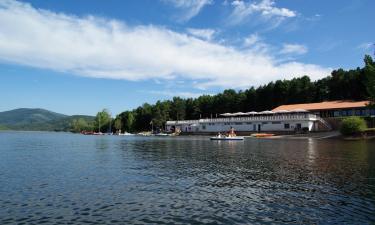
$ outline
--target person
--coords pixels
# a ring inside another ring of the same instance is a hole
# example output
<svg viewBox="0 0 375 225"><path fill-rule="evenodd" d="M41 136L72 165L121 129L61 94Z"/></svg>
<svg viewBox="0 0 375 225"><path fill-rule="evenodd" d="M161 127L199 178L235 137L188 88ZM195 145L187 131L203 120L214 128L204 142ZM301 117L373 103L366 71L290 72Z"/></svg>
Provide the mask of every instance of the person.
<svg viewBox="0 0 375 225"><path fill-rule="evenodd" d="M235 137L236 135L233 127L231 127L228 135L230 137Z"/></svg>
<svg viewBox="0 0 375 225"><path fill-rule="evenodd" d="M217 136L219 138L223 137L222 136L220 132L219 132Z"/></svg>

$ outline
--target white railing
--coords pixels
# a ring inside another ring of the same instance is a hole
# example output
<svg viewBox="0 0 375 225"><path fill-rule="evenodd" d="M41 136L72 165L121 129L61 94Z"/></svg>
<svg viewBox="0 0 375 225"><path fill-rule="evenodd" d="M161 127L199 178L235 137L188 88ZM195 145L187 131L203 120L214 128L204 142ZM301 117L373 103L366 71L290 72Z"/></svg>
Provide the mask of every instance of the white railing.
<svg viewBox="0 0 375 225"><path fill-rule="evenodd" d="M228 122L237 122L258 121L278 121L299 120L319 120L315 114L291 114L287 115L272 115L256 116L240 117L218 118L211 118L195 120L191 120L171 121L167 121L167 125L191 124L203 123Z"/></svg>
<svg viewBox="0 0 375 225"><path fill-rule="evenodd" d="M229 122L236 122L257 121L275 121L296 120L315 120L317 119L316 115L312 114L304 114L300 115L296 114L297 115L283 115L263 116L242 117L218 118L208 119L200 119L199 121L200 123Z"/></svg>
<svg viewBox="0 0 375 225"><path fill-rule="evenodd" d="M318 116L317 119L319 121L329 130L332 130L332 126L326 121L322 118Z"/></svg>
<svg viewBox="0 0 375 225"><path fill-rule="evenodd" d="M199 122L199 120L182 120L178 121L167 121L166 124L169 125L184 124L194 124Z"/></svg>

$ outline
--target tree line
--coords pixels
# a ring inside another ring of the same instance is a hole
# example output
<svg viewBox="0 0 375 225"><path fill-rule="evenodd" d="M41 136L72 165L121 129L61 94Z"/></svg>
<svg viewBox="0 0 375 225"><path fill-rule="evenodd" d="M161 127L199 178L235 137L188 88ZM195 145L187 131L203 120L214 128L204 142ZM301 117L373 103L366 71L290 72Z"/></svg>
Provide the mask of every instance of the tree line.
<svg viewBox="0 0 375 225"><path fill-rule="evenodd" d="M187 98L175 97L171 100L158 101L154 104L145 103L135 109L122 112L113 119L110 116L109 112L105 110L98 112L92 129L97 131L118 130L132 132L150 130L151 126L162 129L168 120L185 120L215 117L222 113L233 112L244 112L269 110L284 104L292 104L318 102L332 100L369 100L375 103L375 63L369 54L364 57L364 67L348 70L340 69L332 71L330 75L322 79L312 81L307 75L289 80L279 80L257 87L252 86L245 90L238 90L228 89L215 95L203 95L196 98ZM99 129L99 122L101 119L101 124Z"/></svg>

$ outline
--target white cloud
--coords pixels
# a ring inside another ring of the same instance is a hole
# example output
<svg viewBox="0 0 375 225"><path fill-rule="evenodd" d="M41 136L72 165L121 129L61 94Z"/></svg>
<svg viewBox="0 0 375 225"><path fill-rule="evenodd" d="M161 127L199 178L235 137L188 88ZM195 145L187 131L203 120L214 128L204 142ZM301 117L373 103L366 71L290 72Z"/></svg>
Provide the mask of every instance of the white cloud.
<svg viewBox="0 0 375 225"><path fill-rule="evenodd" d="M49 11L36 9L25 3L16 2L11 0L0 1L0 61L71 73L83 76L99 78L132 80L132 81L153 79L162 81L171 80L189 80L195 83L195 87L202 88L213 86L240 88L263 84L271 80L288 78L308 74L314 79L329 75L330 69L314 65L296 62L278 63L272 55L266 52L251 48L243 50L217 42L210 42L182 33L175 32L168 29L155 26L129 26L119 21L103 19L91 16L83 18Z"/></svg>
<svg viewBox="0 0 375 225"><path fill-rule="evenodd" d="M260 41L260 36L259 38L258 34L251 34L251 35L244 39L244 46L252 46L258 42Z"/></svg>
<svg viewBox="0 0 375 225"><path fill-rule="evenodd" d="M164 2L172 4L174 7L183 10L184 12L179 14L179 18L177 19L181 22L185 22L188 21L192 18L199 14L199 13L205 6L213 3L213 1L211 0L163 0Z"/></svg>
<svg viewBox="0 0 375 225"><path fill-rule="evenodd" d="M283 44L283 46L281 50L280 51L281 54L295 54L299 55L307 53L308 49L306 46L298 44Z"/></svg>
<svg viewBox="0 0 375 225"><path fill-rule="evenodd" d="M375 43L368 42L364 42L366 43L363 43L357 46L357 49L366 50L372 49L370 48L374 46L375 46Z"/></svg>
<svg viewBox="0 0 375 225"><path fill-rule="evenodd" d="M204 40L211 40L213 37L215 33L215 30L211 29L202 29L188 28L187 31L190 34L198 38L200 38Z"/></svg>
<svg viewBox="0 0 375 225"><path fill-rule="evenodd" d="M206 93L199 93L193 92L175 91L168 91L170 90L162 91L151 90L149 91L141 91L145 93L146 93L159 95L171 97L176 97L176 96L184 98L196 98L205 94L206 95L208 94Z"/></svg>
<svg viewBox="0 0 375 225"><path fill-rule="evenodd" d="M261 18L266 21L272 20L273 26L277 26L286 18L296 17L297 13L296 12L286 8L279 8L275 6L274 0L262 0L258 2L253 2L241 0L234 0L232 3L233 10L229 18L230 24L236 24L241 23L247 20L250 16L255 15Z"/></svg>

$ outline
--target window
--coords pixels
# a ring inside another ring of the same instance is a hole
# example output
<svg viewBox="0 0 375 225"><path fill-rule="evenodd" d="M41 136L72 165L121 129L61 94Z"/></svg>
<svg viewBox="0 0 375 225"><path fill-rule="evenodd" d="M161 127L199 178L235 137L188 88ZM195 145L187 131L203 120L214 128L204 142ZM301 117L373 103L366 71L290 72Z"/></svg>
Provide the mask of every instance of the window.
<svg viewBox="0 0 375 225"><path fill-rule="evenodd" d="M262 122L262 124L268 124L268 122Z"/></svg>
<svg viewBox="0 0 375 225"><path fill-rule="evenodd" d="M289 129L290 128L290 124L284 124L284 129Z"/></svg>
<svg viewBox="0 0 375 225"><path fill-rule="evenodd" d="M253 123L249 122L246 122L246 124L251 125Z"/></svg>
<svg viewBox="0 0 375 225"><path fill-rule="evenodd" d="M272 122L272 124L281 124L281 122L279 121L276 121Z"/></svg>
<svg viewBox="0 0 375 225"><path fill-rule="evenodd" d="M206 128L206 126L204 125L202 125L202 129L205 130Z"/></svg>
<svg viewBox="0 0 375 225"><path fill-rule="evenodd" d="M238 122L236 122L235 125L242 125L242 123Z"/></svg>

